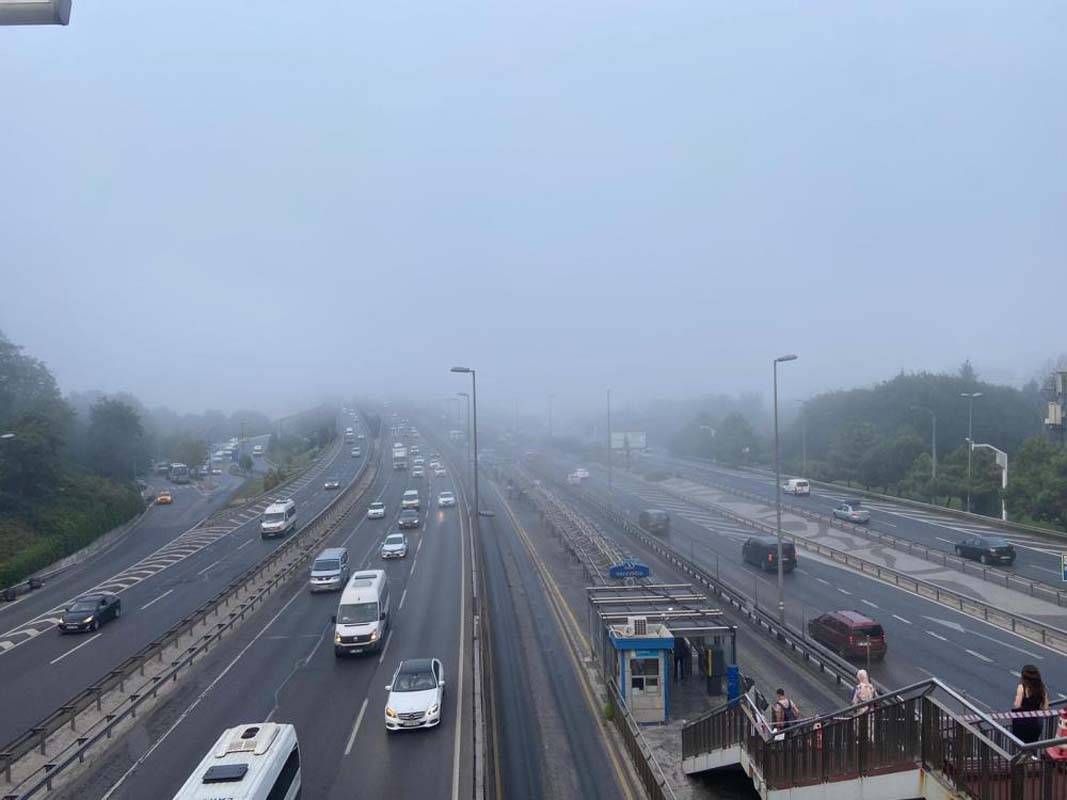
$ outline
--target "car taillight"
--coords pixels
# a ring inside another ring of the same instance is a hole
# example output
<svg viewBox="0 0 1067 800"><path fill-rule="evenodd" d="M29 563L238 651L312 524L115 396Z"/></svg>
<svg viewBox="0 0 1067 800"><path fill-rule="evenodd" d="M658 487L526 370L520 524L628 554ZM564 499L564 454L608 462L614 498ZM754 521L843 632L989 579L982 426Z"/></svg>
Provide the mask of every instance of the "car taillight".
<svg viewBox="0 0 1067 800"><path fill-rule="evenodd" d="M773 555L772 553L768 553L767 559L768 563L773 563Z"/></svg>

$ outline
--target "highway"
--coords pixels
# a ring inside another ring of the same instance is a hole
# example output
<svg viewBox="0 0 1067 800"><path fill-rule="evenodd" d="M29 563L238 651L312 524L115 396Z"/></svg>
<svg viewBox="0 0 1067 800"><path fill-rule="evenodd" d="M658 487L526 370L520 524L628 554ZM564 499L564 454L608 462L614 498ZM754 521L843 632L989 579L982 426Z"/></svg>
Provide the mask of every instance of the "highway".
<svg viewBox="0 0 1067 800"><path fill-rule="evenodd" d="M807 620L828 610L855 609L879 621L885 630L889 649L885 661L872 664L872 676L889 686L903 686L934 675L961 690L966 695L993 708L1004 709L1010 704L1021 664L1038 664L1054 698L1067 696L1067 657L1012 634L801 551L797 570L785 579L787 620L794 628L805 629ZM667 494L649 483L615 471L612 501L636 522L640 510L650 507L666 508L672 515L671 530L664 540L676 550L750 598L757 598L761 607L775 614L777 602L776 576L745 564L740 557L742 542L755 532L740 524L727 521L712 512ZM582 487L604 501L609 499L605 469L590 467L591 477ZM576 466L560 457L542 460L544 477L558 481ZM624 548L633 551L636 545L627 536L610 530Z"/></svg>
<svg viewBox="0 0 1067 800"><path fill-rule="evenodd" d="M62 574L39 590L0 609L0 681L4 686L4 712L0 717L0 742L9 741L146 645L227 586L229 582L278 546L282 539L262 540L259 530L259 512L265 501L220 516L208 526L189 530L198 522L223 506L237 483L230 475L213 476L220 488L206 495L196 485L174 486L174 505L152 507L131 533L111 548ZM323 476L335 476L348 483L356 473L362 459L355 459L340 439L328 456L288 487L271 495L293 497L298 505L298 525L308 521L338 494L322 488ZM96 588L120 593L123 615L92 634L60 635L55 626L61 609L76 597Z"/></svg>
<svg viewBox="0 0 1067 800"><path fill-rule="evenodd" d="M1017 557L1013 567L997 566L1031 579L1048 583L1060 583L1060 553L1067 550L1067 541L1052 534L1024 533L999 526L994 518L987 521L971 520L929 509L914 507L882 499L859 498L871 514L870 528L951 553L956 543L978 534L1003 536L1015 545ZM775 501L774 478L760 472L732 470L691 459L681 459L652 455L647 459L699 481L703 477L725 486L729 486L759 495L772 505ZM847 488L829 489L813 486L809 497L783 496L783 504L799 506L829 516L835 506L852 497ZM783 482L794 476L783 474Z"/></svg>
<svg viewBox="0 0 1067 800"><path fill-rule="evenodd" d="M170 797L223 729L244 722L270 720L295 723L301 743L303 796L316 798L387 797L468 797L472 790L471 652L469 647L470 577L468 532L459 507L438 509L435 496L441 490L455 490L451 477L411 479L406 471L390 470L388 444L384 445L384 463L374 484L361 500L350 524L334 533L327 545L349 547L353 572L360 568L383 568L387 573L393 606L390 630L382 652L338 659L333 653L331 615L336 612L339 593L310 593L302 579L280 593L256 616L260 624L246 625L198 666L177 694L150 714L116 747L107 763L85 780L77 791L86 796L121 798ZM446 679L445 706L441 725L431 730L388 733L384 727L385 687L401 659L431 656L442 659ZM421 491L423 526L417 531L408 531L409 556L384 562L377 553L385 534L394 530L402 492L410 487ZM385 520L366 520L365 506L377 498L387 505Z"/></svg>

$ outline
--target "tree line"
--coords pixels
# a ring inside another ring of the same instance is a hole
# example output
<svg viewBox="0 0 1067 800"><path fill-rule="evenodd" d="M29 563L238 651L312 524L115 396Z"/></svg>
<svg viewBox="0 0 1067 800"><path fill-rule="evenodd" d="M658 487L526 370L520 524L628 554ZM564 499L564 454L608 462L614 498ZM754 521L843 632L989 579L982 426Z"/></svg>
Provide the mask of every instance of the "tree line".
<svg viewBox="0 0 1067 800"><path fill-rule="evenodd" d="M973 511L999 516L1002 496L1013 519L1049 523L1067 528L1067 455L1062 444L1047 439L1043 425L1049 388L1034 380L1021 389L980 380L968 361L956 374L904 373L874 386L821 393L805 401L780 428L780 448L783 472L962 508L969 493ZM766 465L773 461L773 433L757 431L744 413L734 411L721 416L706 412L697 414L668 441L674 454L714 459L731 466ZM973 439L1009 453L1009 485L1006 493L1001 491L1001 472L990 449L973 449L968 479L969 404L973 402ZM936 476L932 457L935 440L937 453ZM982 393L972 401L960 394Z"/></svg>

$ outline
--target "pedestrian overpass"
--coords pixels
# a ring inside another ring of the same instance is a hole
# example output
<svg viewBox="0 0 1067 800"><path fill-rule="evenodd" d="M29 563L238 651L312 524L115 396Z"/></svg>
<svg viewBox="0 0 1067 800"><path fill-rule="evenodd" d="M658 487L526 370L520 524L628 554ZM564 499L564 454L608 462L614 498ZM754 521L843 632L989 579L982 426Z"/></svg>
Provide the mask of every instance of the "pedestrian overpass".
<svg viewBox="0 0 1067 800"><path fill-rule="evenodd" d="M743 768L764 800L892 800L968 798L975 800L1067 800L1067 704L1058 702L1052 712L1043 712L1046 740L1030 745L1021 744L999 720L1010 715L987 714L936 679L908 686L878 699L875 704L853 705L831 714L799 721L781 733L771 728L749 693L689 723L683 730L683 770L690 775L726 768Z"/></svg>

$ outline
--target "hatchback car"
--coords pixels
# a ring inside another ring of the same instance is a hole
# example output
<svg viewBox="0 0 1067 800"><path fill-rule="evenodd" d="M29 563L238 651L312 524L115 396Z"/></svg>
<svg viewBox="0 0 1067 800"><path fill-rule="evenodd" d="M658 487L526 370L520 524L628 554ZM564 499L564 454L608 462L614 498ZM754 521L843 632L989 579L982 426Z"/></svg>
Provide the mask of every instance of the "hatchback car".
<svg viewBox="0 0 1067 800"><path fill-rule="evenodd" d="M438 465L434 470L434 477L443 477L447 474L444 466Z"/></svg>
<svg viewBox="0 0 1067 800"><path fill-rule="evenodd" d="M422 478L424 475L424 470L422 466L413 466L410 473L412 478Z"/></svg>
<svg viewBox="0 0 1067 800"><path fill-rule="evenodd" d="M402 533L390 533L384 540L380 550L380 555L382 559L397 558L403 558L407 556L408 546L406 536Z"/></svg>
<svg viewBox="0 0 1067 800"><path fill-rule="evenodd" d="M372 519L380 519L385 517L385 506L383 502L379 501L373 501L368 507L367 518Z"/></svg>
<svg viewBox="0 0 1067 800"><path fill-rule="evenodd" d="M419 528L421 523L418 510L413 509L405 509L400 514L398 520L398 527L402 529L415 528Z"/></svg>
<svg viewBox="0 0 1067 800"><path fill-rule="evenodd" d="M351 449L351 455L353 458L357 458L361 456L361 448L357 447Z"/></svg>
<svg viewBox="0 0 1067 800"><path fill-rule="evenodd" d="M832 513L835 518L858 524L865 524L869 522L871 518L870 512L866 509L862 507L860 501L856 500L851 500L840 504L834 508Z"/></svg>
<svg viewBox="0 0 1067 800"><path fill-rule="evenodd" d="M438 494L438 507L452 507L456 505L456 499L454 493L450 491L445 491Z"/></svg>
<svg viewBox="0 0 1067 800"><path fill-rule="evenodd" d="M108 592L101 592L81 596L63 611L58 628L61 634L69 632L95 631L104 623L121 616L121 601L116 594Z"/></svg>
<svg viewBox="0 0 1067 800"><path fill-rule="evenodd" d="M400 663L390 684L386 686L388 697L384 715L386 728L391 731L404 729L437 726L440 721L444 696L445 682L441 662L435 658L406 659Z"/></svg>
<svg viewBox="0 0 1067 800"><path fill-rule="evenodd" d="M172 493L168 490L162 490L157 494L156 503L160 505L173 503Z"/></svg>
<svg viewBox="0 0 1067 800"><path fill-rule="evenodd" d="M978 535L971 538L965 539L954 546L955 553L960 557L978 560L983 564L997 564L1012 565L1016 557L1016 552L1014 546L1004 538L997 536L990 536Z"/></svg>
<svg viewBox="0 0 1067 800"><path fill-rule="evenodd" d="M335 478L328 478L324 483L323 488L327 490L335 490L340 488L340 481Z"/></svg>
<svg viewBox="0 0 1067 800"><path fill-rule="evenodd" d="M887 648L887 644L882 626L874 620L859 612L843 610L826 613L809 621L808 632L811 638L843 657L863 659L880 660L884 658Z"/></svg>

